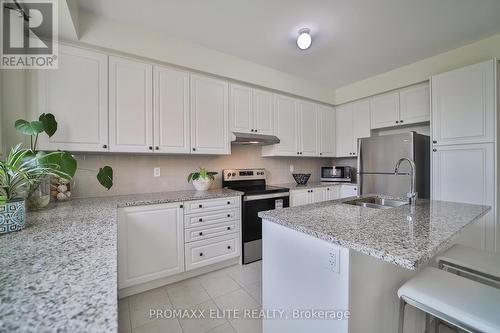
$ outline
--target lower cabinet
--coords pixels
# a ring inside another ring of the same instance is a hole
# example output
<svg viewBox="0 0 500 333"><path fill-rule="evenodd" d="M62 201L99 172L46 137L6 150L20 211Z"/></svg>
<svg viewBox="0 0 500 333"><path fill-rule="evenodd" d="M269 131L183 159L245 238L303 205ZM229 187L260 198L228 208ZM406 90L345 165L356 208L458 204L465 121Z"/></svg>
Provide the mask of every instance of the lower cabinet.
<svg viewBox="0 0 500 333"><path fill-rule="evenodd" d="M326 201L334 200L346 197L355 196L357 195L357 186L355 185L338 184L332 186L303 189L290 191L290 207L309 204Z"/></svg>
<svg viewBox="0 0 500 333"><path fill-rule="evenodd" d="M174 203L170 204L163 204L122 208L118 209L118 281L119 289L147 282L179 273L184 272L184 236L182 203Z"/></svg>
<svg viewBox="0 0 500 333"><path fill-rule="evenodd" d="M358 187L355 185L348 185L344 184L340 186L340 198L344 198L348 197L357 196L358 194Z"/></svg>
<svg viewBox="0 0 500 333"><path fill-rule="evenodd" d="M236 233L231 233L226 235L207 239L205 240L185 244L185 254L186 270L190 270L212 264L239 256L240 252L240 246L239 235Z"/></svg>

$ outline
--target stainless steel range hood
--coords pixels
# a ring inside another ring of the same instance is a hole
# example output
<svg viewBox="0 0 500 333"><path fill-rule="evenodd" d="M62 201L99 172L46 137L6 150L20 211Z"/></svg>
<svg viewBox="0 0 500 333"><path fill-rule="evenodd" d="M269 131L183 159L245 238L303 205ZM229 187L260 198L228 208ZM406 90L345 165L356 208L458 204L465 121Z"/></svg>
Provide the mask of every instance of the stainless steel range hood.
<svg viewBox="0 0 500 333"><path fill-rule="evenodd" d="M253 134L237 132L233 132L232 139L233 144L240 144L245 145L243 144L262 145L269 145L276 144L280 143L280 139L278 137L271 135Z"/></svg>

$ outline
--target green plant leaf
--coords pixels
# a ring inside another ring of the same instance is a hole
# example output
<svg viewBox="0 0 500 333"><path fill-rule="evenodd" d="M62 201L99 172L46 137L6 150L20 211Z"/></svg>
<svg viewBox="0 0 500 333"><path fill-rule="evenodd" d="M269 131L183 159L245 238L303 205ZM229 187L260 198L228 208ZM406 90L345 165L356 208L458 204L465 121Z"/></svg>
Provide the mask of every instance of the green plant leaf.
<svg viewBox="0 0 500 333"><path fill-rule="evenodd" d="M29 122L25 120L21 119L20 119L15 122L15 126L16 130L24 134L29 135L35 135L44 131L44 127L42 122L40 121L35 121Z"/></svg>
<svg viewBox="0 0 500 333"><path fill-rule="evenodd" d="M61 152L54 152L50 153L40 152L37 153L39 163L44 167L50 170L50 173L69 180L73 178L76 172L77 166L77 162L71 154L62 150Z"/></svg>
<svg viewBox="0 0 500 333"><path fill-rule="evenodd" d="M97 173L97 178L100 184L106 188L108 191L113 185L113 169L109 166L105 166L101 168L100 167L98 174Z"/></svg>
<svg viewBox="0 0 500 333"><path fill-rule="evenodd" d="M40 115L39 120L42 124L43 125L43 129L49 137L52 137L55 133L57 131L58 125L54 115L50 113L44 113Z"/></svg>

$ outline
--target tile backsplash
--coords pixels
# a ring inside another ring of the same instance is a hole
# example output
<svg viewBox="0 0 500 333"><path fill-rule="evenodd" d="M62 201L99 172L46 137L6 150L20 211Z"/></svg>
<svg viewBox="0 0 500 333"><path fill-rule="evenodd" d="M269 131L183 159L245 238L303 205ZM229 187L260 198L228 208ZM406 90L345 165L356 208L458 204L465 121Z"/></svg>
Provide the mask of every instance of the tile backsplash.
<svg viewBox="0 0 500 333"><path fill-rule="evenodd" d="M142 155L120 154L93 154L77 155L79 169L75 177L76 185L73 190L73 196L78 197L87 197L168 191L193 189L192 184L186 182L187 175L199 167L204 167L211 171L218 171L214 187L222 187L221 173L223 169L236 168L265 168L267 172L267 183L272 184L294 182L289 168L292 164L295 172L312 173L310 181L319 181L321 166L327 166L332 164L332 158L317 158L261 157L261 148L257 146L246 146L232 145L232 155L224 156L173 155ZM109 165L114 169L114 187L108 191L97 182L95 175L100 166ZM153 170L156 166L161 168L161 177L153 177Z"/></svg>

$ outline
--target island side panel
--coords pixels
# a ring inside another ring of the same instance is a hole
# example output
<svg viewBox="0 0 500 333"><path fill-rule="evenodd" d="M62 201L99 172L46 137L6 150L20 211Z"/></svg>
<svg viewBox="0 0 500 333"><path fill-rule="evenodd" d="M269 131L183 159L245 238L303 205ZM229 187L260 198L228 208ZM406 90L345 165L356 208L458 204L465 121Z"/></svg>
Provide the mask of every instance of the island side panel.
<svg viewBox="0 0 500 333"><path fill-rule="evenodd" d="M348 320L306 319L291 319L294 310L318 310L335 310L344 311L349 309L349 250L336 245L313 237L274 223L263 220L263 308L268 310L279 309L285 310L289 319L268 319L263 321L263 333L325 332L348 333ZM337 266L332 263L332 253L337 257Z"/></svg>

